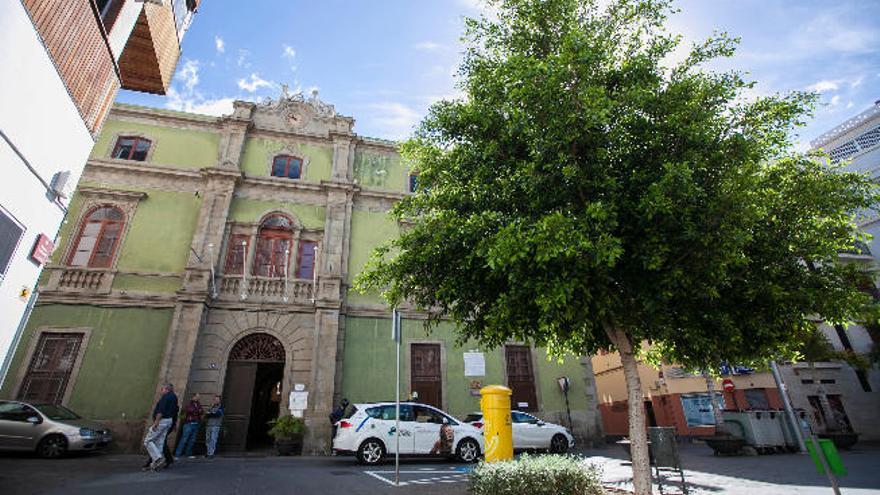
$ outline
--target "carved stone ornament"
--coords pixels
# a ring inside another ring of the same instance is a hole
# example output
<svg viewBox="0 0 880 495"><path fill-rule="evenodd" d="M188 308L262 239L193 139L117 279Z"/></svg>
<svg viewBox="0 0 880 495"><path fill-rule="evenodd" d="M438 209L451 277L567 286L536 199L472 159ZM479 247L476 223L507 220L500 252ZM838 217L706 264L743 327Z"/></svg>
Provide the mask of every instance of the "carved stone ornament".
<svg viewBox="0 0 880 495"><path fill-rule="evenodd" d="M300 91L290 93L288 84L282 84L278 100L268 98L258 105L260 109L274 113L282 118L289 127L294 130L303 128L307 123L316 118L321 119L331 119L336 117L337 113L334 106L320 100L316 89L307 97Z"/></svg>

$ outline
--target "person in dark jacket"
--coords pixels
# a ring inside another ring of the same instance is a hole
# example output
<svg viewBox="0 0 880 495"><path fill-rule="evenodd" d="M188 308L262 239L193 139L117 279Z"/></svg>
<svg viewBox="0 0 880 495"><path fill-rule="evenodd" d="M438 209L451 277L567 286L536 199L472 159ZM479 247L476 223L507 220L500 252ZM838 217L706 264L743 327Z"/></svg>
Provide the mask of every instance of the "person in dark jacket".
<svg viewBox="0 0 880 495"><path fill-rule="evenodd" d="M179 458L185 454L190 458L194 458L192 451L198 431L200 426L203 413L203 409L199 401L199 393L194 393L190 401L184 409L185 415L185 420L182 426L181 437L178 443L176 451L176 457Z"/></svg>
<svg viewBox="0 0 880 495"><path fill-rule="evenodd" d="M345 415L346 410L349 405L349 401L345 398L343 398L340 404L337 408L333 410L329 416L329 420L331 424L331 446L336 433L336 423L343 419Z"/></svg>
<svg viewBox="0 0 880 495"><path fill-rule="evenodd" d="M152 414L152 424L148 430L144 440L144 444L151 458L150 468L154 470L160 469L166 465L166 461L163 455L163 449L165 440L175 420L178 409L178 401L177 397L174 393L172 384L168 383L162 387L162 394L160 398L157 402Z"/></svg>

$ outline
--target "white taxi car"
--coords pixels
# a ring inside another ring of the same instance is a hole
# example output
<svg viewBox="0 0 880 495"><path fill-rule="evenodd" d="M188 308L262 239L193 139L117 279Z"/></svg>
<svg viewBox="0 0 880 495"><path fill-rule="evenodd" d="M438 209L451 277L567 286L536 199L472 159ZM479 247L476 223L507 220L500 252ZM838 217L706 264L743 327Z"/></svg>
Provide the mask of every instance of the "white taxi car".
<svg viewBox="0 0 880 495"><path fill-rule="evenodd" d="M477 461L483 449L483 434L481 430L463 422L429 405L407 402L400 404L400 454L404 456L445 456L469 463ZM333 451L341 455L355 455L360 463L370 465L378 464L388 455L393 455L397 446L395 412L396 404L392 402L350 404L345 418L336 423L336 432L333 442Z"/></svg>
<svg viewBox="0 0 880 495"><path fill-rule="evenodd" d="M511 411L512 430L514 450L547 450L553 453L564 453L575 446L575 440L571 433L563 426L545 422L529 414L519 411ZM463 421L479 429L483 429L483 414L479 412L469 414Z"/></svg>

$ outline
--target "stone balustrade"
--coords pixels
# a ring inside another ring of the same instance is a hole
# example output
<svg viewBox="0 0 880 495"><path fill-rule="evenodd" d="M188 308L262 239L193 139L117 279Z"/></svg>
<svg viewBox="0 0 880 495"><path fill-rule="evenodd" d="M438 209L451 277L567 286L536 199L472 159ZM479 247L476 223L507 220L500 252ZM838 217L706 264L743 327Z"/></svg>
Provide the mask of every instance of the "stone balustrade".
<svg viewBox="0 0 880 495"><path fill-rule="evenodd" d="M285 291L285 281L281 278L275 278L248 276L246 280L247 290L243 290L244 281L241 275L227 275L218 277L217 290L217 298L221 300L229 300L272 303L284 303L285 295L288 302L293 302L311 304L313 295L313 284L312 280L296 279L288 279Z"/></svg>

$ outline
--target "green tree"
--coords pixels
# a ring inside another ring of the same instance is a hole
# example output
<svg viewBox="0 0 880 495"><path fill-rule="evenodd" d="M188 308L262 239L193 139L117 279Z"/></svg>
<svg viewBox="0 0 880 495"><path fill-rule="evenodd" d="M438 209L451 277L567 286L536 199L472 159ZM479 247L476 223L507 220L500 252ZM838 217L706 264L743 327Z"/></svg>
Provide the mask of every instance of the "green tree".
<svg viewBox="0 0 880 495"><path fill-rule="evenodd" d="M618 0L601 9L595 0L498 0L493 16L467 20L465 57L459 73L464 98L436 103L401 152L419 174L419 192L397 203L391 213L408 226L400 237L377 249L357 283L361 290L379 289L391 306L405 301L430 311L429 325L445 317L457 323L459 337L496 347L511 339L531 341L559 355L591 353L613 347L621 354L627 384L636 494L651 493L642 393L637 371L639 343L646 340L666 359L699 370L726 360L746 364L792 353L800 336L813 326L807 317L818 314L834 322L851 318L864 301L852 283L853 269L834 263L838 250L851 248L856 239L851 212L874 202L874 186L862 176L835 171L813 159L790 152L792 130L808 116L817 96L802 92L751 99L744 98L752 84L735 72L714 73L704 63L733 53L736 41L721 34L691 48L683 62L668 62L680 39L663 28L671 9L667 0Z"/></svg>

